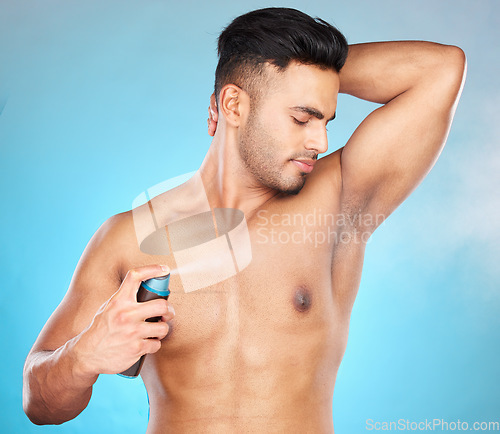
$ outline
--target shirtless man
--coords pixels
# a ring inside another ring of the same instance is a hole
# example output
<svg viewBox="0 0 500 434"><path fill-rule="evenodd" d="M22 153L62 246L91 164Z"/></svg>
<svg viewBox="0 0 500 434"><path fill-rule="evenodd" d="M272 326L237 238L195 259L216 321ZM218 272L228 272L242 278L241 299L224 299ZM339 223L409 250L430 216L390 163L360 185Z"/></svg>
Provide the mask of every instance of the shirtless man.
<svg viewBox="0 0 500 434"><path fill-rule="evenodd" d="M352 45L348 47L342 35L332 26L291 9L265 9L240 16L221 34L215 92L210 103L209 133L214 138L199 172L211 210L218 208L241 210L246 218L252 251L251 263L237 274L200 291L172 293L168 303L162 299L137 304L135 297L141 280L163 275L177 266L172 255L150 255L139 250L132 210L112 217L97 231L82 255L65 298L48 321L27 358L24 374L24 410L36 424L61 423L77 416L86 407L99 374L116 374L128 368L143 354L149 353L141 373L151 401L148 433L333 432L332 403L336 374L346 346L350 314L360 281L365 245L370 233L412 192L433 166L444 145L465 78L465 54L457 47L425 42L389 42ZM326 124L335 117L338 92L382 104L363 121L343 148L319 160L316 156L327 151ZM185 185L164 194L156 207L166 215L171 203L189 203ZM340 217L306 222L294 217L314 214ZM311 232L326 242L314 243L304 234ZM146 323L145 318L163 316L159 323ZM183 284L173 275L171 289Z"/></svg>

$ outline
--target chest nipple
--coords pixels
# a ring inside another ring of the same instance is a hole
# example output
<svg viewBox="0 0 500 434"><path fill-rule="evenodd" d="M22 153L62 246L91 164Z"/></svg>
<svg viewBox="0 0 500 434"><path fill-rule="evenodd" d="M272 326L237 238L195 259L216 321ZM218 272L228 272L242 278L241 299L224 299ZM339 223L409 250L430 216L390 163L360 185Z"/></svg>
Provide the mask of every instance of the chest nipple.
<svg viewBox="0 0 500 434"><path fill-rule="evenodd" d="M311 306L312 300L312 294L307 288L303 287L299 287L294 293L293 302L294 307L297 311L301 312L305 312L309 310Z"/></svg>

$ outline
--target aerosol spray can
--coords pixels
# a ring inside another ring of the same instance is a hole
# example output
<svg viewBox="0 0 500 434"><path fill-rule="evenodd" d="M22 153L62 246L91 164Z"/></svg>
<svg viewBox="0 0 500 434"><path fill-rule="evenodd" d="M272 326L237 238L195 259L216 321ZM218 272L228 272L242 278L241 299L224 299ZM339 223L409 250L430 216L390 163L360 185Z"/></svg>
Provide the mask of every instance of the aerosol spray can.
<svg viewBox="0 0 500 434"><path fill-rule="evenodd" d="M170 293L169 288L169 283L170 273L169 275L154 278L141 282L141 285L137 293L137 302L144 302L159 298L163 298L167 300ZM126 370L120 373L119 375L129 378L136 378L139 374L143 364L146 355L142 355L140 359L136 363ZM153 317L145 320L149 322L157 322L161 320L161 317Z"/></svg>

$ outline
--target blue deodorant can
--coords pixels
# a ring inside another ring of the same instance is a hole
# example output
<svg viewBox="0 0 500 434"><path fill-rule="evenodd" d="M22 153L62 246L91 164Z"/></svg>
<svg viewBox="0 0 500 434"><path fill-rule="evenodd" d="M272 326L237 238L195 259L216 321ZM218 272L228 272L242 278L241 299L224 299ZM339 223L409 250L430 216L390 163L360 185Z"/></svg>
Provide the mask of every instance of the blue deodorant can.
<svg viewBox="0 0 500 434"><path fill-rule="evenodd" d="M137 302L144 302L159 298L163 298L167 300L170 293L169 288L169 284L170 274L154 278L141 282L141 285L137 293ZM145 359L146 355L142 355L136 363L126 370L120 373L119 375L129 378L136 378L139 374ZM149 322L155 322L160 321L161 317L153 317L145 320Z"/></svg>

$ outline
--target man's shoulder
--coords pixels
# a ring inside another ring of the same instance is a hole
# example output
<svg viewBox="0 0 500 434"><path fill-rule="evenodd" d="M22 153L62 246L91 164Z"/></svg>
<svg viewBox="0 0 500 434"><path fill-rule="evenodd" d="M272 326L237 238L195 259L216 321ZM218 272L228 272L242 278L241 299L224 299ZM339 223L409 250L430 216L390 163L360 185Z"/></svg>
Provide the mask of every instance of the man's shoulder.
<svg viewBox="0 0 500 434"><path fill-rule="evenodd" d="M133 224L132 211L121 212L108 218L100 227L94 236L97 242L109 244L121 243L128 239L130 236L134 235L134 229Z"/></svg>
<svg viewBox="0 0 500 434"><path fill-rule="evenodd" d="M84 257L86 257L97 266L110 267L116 269L121 269L123 264L127 262L127 257L134 254L134 252L138 250L132 215L132 211L127 211L109 217L99 228L92 237L85 250Z"/></svg>

